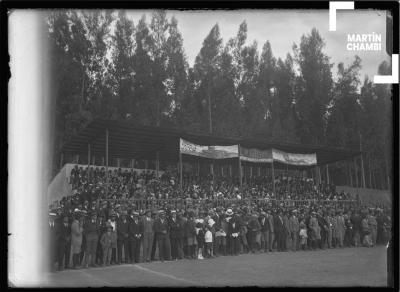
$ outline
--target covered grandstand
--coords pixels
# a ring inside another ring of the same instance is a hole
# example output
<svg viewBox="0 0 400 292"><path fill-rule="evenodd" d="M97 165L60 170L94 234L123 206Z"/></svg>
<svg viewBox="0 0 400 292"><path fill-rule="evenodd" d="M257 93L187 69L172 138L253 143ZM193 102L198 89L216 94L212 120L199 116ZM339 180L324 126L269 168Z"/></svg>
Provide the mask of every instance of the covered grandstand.
<svg viewBox="0 0 400 292"><path fill-rule="evenodd" d="M89 165L93 164L93 157L97 158L101 157L102 164L107 170L110 166L110 159L121 159L155 161L155 169L158 178L160 171L160 161L171 164L177 165L180 175L179 182L182 187L182 163L188 163L194 165L193 169L198 174L200 170L200 163L209 165L210 174L216 172L213 166L219 166L223 176L225 167L225 175L243 178L245 170L242 165L247 165L251 175L254 168L254 173L260 175L261 168L275 177L274 170L300 170L304 174L315 173L317 181L321 181L320 167L339 161L350 160L360 155L361 152L347 149L303 144L283 143L260 138L238 138L190 133L180 130L168 128L137 125L127 121L96 119L91 122L77 135L71 138L62 148L60 152L60 170L64 164L64 156L76 156L87 158L83 164ZM187 143L183 146L193 147L199 149L209 146L206 151L213 151L209 156L197 152L184 151L182 143ZM215 146L225 150L236 145L237 151L226 156L218 157ZM328 167L325 176L329 182ZM239 181L241 187L243 179Z"/></svg>

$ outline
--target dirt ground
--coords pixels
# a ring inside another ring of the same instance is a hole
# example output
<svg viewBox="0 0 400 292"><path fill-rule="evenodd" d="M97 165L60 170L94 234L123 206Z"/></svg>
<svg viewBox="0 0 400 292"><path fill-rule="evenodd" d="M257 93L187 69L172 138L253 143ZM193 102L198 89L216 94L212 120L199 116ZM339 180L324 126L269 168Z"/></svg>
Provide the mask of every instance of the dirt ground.
<svg viewBox="0 0 400 292"><path fill-rule="evenodd" d="M247 254L234 257L228 256L202 260L184 260L169 262L160 262L142 263L134 265L122 265L103 268L98 268L75 270L68 270L47 275L42 287L93 287L116 286L167 286L171 287L194 286L386 286L386 247L380 246L373 248L350 248L310 251L288 252L277 252L266 254Z"/></svg>

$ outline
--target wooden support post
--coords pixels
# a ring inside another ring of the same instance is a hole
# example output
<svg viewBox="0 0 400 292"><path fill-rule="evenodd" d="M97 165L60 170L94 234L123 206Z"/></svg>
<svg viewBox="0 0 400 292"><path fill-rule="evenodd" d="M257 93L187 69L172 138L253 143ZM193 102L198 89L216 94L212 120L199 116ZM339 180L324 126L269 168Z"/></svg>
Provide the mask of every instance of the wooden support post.
<svg viewBox="0 0 400 292"><path fill-rule="evenodd" d="M353 161L354 161L355 175L355 181L357 189L359 187L358 180L358 171L356 158L354 158Z"/></svg>
<svg viewBox="0 0 400 292"><path fill-rule="evenodd" d="M159 178L159 151L157 151L156 154L156 171L157 181Z"/></svg>
<svg viewBox="0 0 400 292"><path fill-rule="evenodd" d="M369 180L369 188L373 188L372 183L372 174L371 167L370 156L367 152L368 164Z"/></svg>
<svg viewBox="0 0 400 292"><path fill-rule="evenodd" d="M326 176L327 184L330 184L329 167L328 163L326 166Z"/></svg>
<svg viewBox="0 0 400 292"><path fill-rule="evenodd" d="M238 171L239 179L240 187L242 190L242 169L241 165L240 152L240 145L238 145Z"/></svg>
<svg viewBox="0 0 400 292"><path fill-rule="evenodd" d="M362 186L363 188L367 187L365 185L365 175L364 166L362 150L362 137L360 132L359 131L360 145L360 149L361 155L360 153L361 167L361 176L362 174L361 181Z"/></svg>
<svg viewBox="0 0 400 292"><path fill-rule="evenodd" d="M273 193L276 194L275 191L275 177L274 164L272 160L272 181L273 189Z"/></svg>
<svg viewBox="0 0 400 292"><path fill-rule="evenodd" d="M353 183L352 174L351 165L352 164L348 163L348 170L350 181L350 186L353 187Z"/></svg>
<svg viewBox="0 0 400 292"><path fill-rule="evenodd" d="M106 146L105 144L106 149L105 153L106 167L106 197L108 197L109 185L109 175L108 171L109 157L109 132L107 127L106 132Z"/></svg>
<svg viewBox="0 0 400 292"><path fill-rule="evenodd" d="M180 182L180 188L182 192L183 186L183 174L182 159L182 154L183 153L179 152L179 166Z"/></svg>
<svg viewBox="0 0 400 292"><path fill-rule="evenodd" d="M87 173L88 177L88 181L90 181L90 164L91 160L90 162L91 154L91 146L89 142L88 147L88 171Z"/></svg>

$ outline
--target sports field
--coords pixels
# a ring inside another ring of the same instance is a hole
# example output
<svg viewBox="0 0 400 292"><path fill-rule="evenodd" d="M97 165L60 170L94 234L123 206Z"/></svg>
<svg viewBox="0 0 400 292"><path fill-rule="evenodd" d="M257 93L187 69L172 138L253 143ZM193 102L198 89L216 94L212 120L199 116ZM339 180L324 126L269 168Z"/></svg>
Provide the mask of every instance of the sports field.
<svg viewBox="0 0 400 292"><path fill-rule="evenodd" d="M171 262L160 262L142 263L134 265L122 265L103 268L98 268L75 270L70 270L49 274L47 281L43 286L48 287L92 287L117 286L244 286L386 286L386 247L380 246L373 248L350 248L310 251L288 252L276 252L268 254L247 254L234 257L228 256L202 260L183 260Z"/></svg>

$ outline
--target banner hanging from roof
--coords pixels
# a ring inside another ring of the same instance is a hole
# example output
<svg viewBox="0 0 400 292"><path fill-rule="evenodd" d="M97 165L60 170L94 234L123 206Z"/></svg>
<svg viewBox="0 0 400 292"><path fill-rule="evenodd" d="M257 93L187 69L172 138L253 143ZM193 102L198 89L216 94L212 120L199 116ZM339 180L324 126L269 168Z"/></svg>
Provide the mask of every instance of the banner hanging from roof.
<svg viewBox="0 0 400 292"><path fill-rule="evenodd" d="M251 148L240 147L240 160L257 163L272 163L272 161L280 162L286 164L300 166L309 166L317 164L316 153L309 154L305 154L289 153L279 150L275 149L268 149L262 150Z"/></svg>
<svg viewBox="0 0 400 292"><path fill-rule="evenodd" d="M272 163L272 153L271 149L261 150L253 148L247 148L241 147L240 150L240 160L245 161L259 163Z"/></svg>
<svg viewBox="0 0 400 292"><path fill-rule="evenodd" d="M272 149L272 156L274 161L276 161L287 164L291 165L302 166L309 166L316 165L317 163L317 157L316 153L307 154L303 154L289 153L275 149Z"/></svg>
<svg viewBox="0 0 400 292"><path fill-rule="evenodd" d="M238 149L238 145L222 146L210 146L198 145L190 142L180 138L180 152L183 154L192 155L206 158L215 159L219 159L236 158L239 156Z"/></svg>

